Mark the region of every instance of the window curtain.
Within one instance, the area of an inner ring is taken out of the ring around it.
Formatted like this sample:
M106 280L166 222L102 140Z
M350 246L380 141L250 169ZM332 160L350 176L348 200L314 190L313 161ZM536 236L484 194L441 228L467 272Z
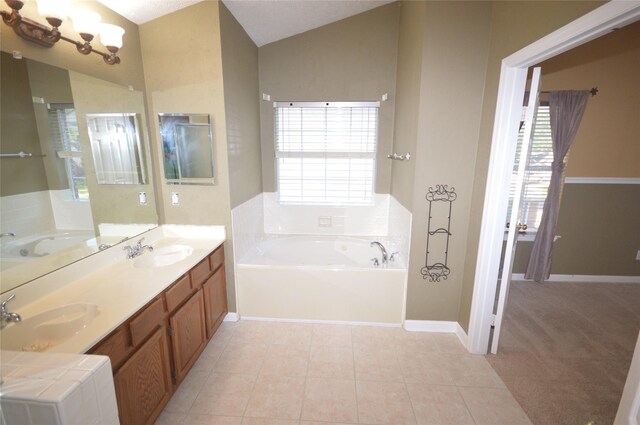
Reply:
M550 277L552 251L560 204L560 198L563 181L563 174L565 166L565 157L569 150L576 134L583 116L589 96L590 91L552 91L549 95L550 120L553 156L552 171L548 191L543 210L542 218L535 239L525 278L541 283Z

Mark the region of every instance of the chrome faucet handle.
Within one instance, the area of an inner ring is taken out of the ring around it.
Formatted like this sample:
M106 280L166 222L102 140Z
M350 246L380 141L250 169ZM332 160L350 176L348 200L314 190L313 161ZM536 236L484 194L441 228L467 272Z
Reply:
M373 262L373 266L378 267L379 265L379 261L377 257L373 257L375 258L371 258L370 262L371 261Z
M123 250L127 251L127 258L129 259L133 258L135 250L136 249L129 245L127 245L123 247Z
M145 238L143 237L142 237L137 241L136 246L136 247L141 248L142 246L142 242L143 242Z
M4 313L7 311L7 303L14 299L16 295L14 294L13 294L10 296L1 303L0 306L1 311Z
M396 251L392 253L389 258L388 261L393 262L394 262L397 255L399 255L399 253L400 252Z

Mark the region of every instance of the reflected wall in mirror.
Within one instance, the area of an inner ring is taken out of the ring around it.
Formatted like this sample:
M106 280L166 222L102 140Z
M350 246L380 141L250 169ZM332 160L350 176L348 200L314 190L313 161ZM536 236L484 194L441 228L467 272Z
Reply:
M120 113L118 114L87 114L87 121L93 159L98 184L145 184L145 172L136 114L132 113Z
M163 156L164 176L168 184L200 184L211 185L215 183L214 176L213 145L210 118L208 114L159 114L159 121Z
M9 54L1 51L0 64L1 107L0 126L0 198L0 294L91 254L156 226L158 222L152 184L147 178L146 167L151 164L143 93L82 74L28 59L16 60ZM122 120L137 121L137 141L133 139L137 184L101 184L97 175L87 116L108 114L112 116L119 112ZM139 192L147 192L147 205L140 205ZM10 156L19 152L31 153L28 157Z

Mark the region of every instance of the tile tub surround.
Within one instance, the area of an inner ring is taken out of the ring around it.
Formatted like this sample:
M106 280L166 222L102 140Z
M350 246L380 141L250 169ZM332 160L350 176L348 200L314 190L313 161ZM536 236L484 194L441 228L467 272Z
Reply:
M76 303L88 303L97 304L100 314L81 332L63 343L51 348L47 352L76 353L83 353L108 334L204 258L225 241L225 231L223 226L162 225L137 237L63 268L3 295L3 299L13 293L17 296L12 302L12 311L19 313L24 320L43 312L59 306ZM173 244L190 245L193 249L192 254L183 260L171 265L157 268L136 268L131 260L126 259L122 246L136 243L141 237L145 237L144 243L158 248ZM19 326L18 322L8 326Z
M35 425L87 424L96 425L115 425L119 424L115 393L109 357L72 354L56 354L26 353L10 351L0 351L3 382L0 386L0 414L4 424Z
M398 328L322 324L242 321L223 323L156 423L160 425L203 424L270 425L382 424L397 425L410 424L531 425L530 421L483 356L468 354L454 334L411 332Z

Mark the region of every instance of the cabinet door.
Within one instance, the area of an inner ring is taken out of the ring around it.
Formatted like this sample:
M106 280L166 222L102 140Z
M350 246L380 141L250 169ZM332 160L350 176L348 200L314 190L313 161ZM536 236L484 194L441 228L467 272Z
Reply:
M180 383L204 348L206 341L204 315L204 303L202 290L198 290L170 319L171 335L175 371L176 383Z
M114 376L114 380L118 403L121 425L134 425L153 424L171 397L172 388L168 346L166 336L166 328L163 326L155 332L147 342L141 346L119 370Z
M211 338L219 326L228 310L227 305L226 286L225 271L223 266L203 284L203 288L205 300L205 310L206 322L207 338Z

